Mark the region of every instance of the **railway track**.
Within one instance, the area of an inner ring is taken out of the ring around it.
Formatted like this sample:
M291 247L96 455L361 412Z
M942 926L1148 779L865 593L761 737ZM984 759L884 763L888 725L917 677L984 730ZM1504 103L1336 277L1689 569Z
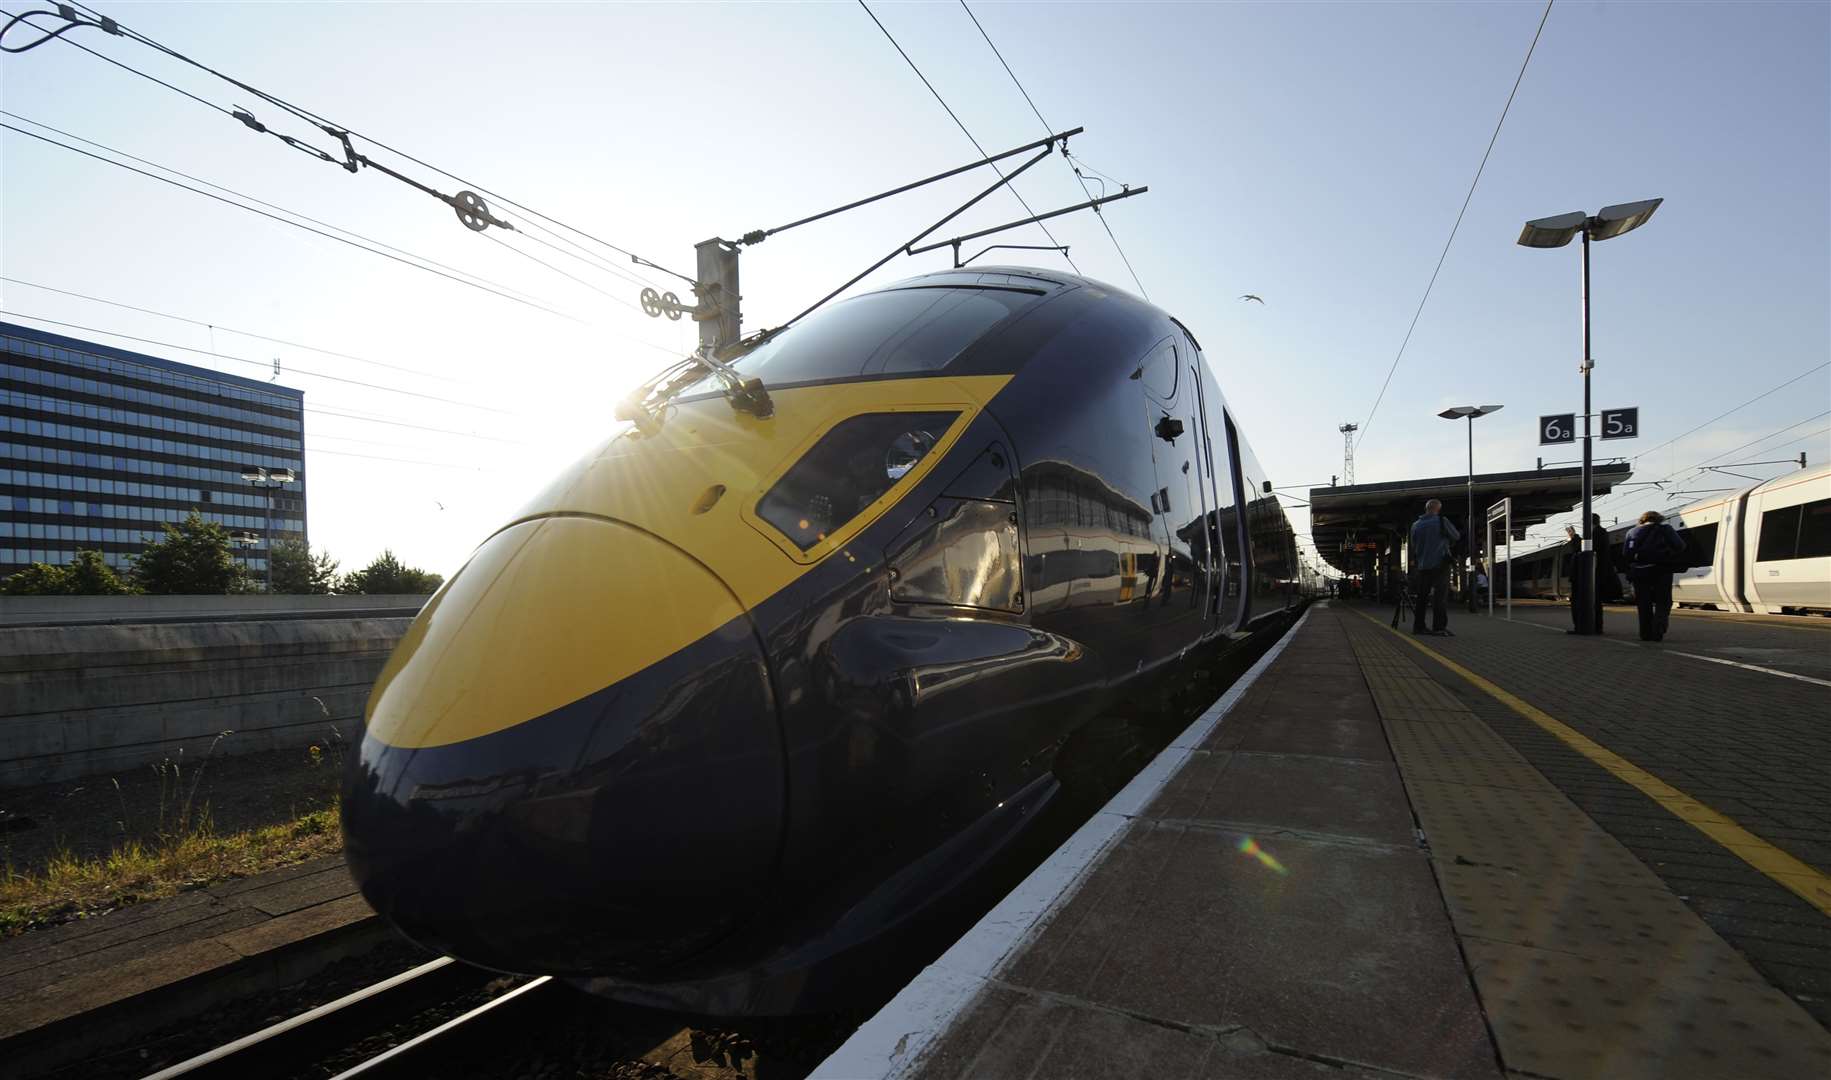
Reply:
M517 981L441 957L147 1075L145 1080L265 1077L322 1080L370 1080L518 1076L714 1080L754 1076L767 1057L770 1076L802 1076L853 1029L858 1017L757 1021L732 1024L621 1004L583 994L547 976Z
M340 1053L444 1004L483 992L497 976L441 957L150 1074L146 1080L166 1080L295 1075L312 1071L310 1063L334 1060ZM340 1079L435 1075L474 1044L487 1027L525 1017L538 999L551 994L555 986L549 977L529 980L333 1074Z

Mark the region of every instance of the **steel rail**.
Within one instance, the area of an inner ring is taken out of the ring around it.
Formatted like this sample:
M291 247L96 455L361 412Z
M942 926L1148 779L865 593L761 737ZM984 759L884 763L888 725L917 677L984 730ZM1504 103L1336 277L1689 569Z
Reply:
M482 1020L506 1023L544 997L543 992L562 985L551 976L540 976L521 986L338 1074L332 1080L373 1080L389 1076L424 1077L437 1074L432 1068L439 1054L454 1054L468 1045L470 1038L479 1035Z
M498 977L495 973L462 965L447 957L441 957L153 1073L144 1080L167 1080L268 1075L327 1043L347 1045L423 1009Z

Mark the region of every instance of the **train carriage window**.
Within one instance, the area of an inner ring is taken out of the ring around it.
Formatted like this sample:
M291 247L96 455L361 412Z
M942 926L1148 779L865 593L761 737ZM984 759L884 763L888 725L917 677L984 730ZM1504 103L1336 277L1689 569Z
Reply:
M1682 528L1677 531L1687 546L1687 560L1692 568L1706 568L1714 566L1718 523L1713 522L1693 528Z
M1174 344L1167 341L1152 350L1139 365L1136 377L1140 379L1146 391L1155 399L1167 403L1175 400L1179 379L1179 370Z
M866 294L831 306L733 362L747 376L761 377L769 386L887 374L940 371L991 329L1040 299L1041 292L1003 288L917 287Z
M1831 557L1831 498L1814 501L1803 505L1798 541L1797 558L1818 558Z
M1763 512L1761 521L1756 558L1757 562L1792 559L1796 557L1799 528L1802 507L1796 505Z

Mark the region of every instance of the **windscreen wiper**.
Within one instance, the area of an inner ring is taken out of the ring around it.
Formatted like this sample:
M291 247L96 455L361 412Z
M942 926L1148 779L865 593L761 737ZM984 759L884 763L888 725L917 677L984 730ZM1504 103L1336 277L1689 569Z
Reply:
M667 369L622 400L616 408L616 419L634 422L640 430L652 431L659 415L650 407L661 405L700 380L687 375L687 369L696 368L709 374L720 382L724 395L735 410L764 419L773 415L773 402L760 378L745 378L728 364L714 357L709 348L703 346L693 354Z
M736 411L752 414L761 420L773 416L773 403L761 379L754 377L746 379L732 366L716 358L710 346L700 346L692 359L712 374L724 386L724 394Z

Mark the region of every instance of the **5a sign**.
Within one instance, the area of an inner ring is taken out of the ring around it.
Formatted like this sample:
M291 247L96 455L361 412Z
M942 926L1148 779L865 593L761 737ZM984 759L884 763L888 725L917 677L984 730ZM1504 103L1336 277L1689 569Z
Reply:
M1638 436L1638 407L1604 410L1600 415L1601 439L1634 438Z
M1540 436L1540 444L1544 445L1574 442L1575 436L1575 413L1539 416Z

